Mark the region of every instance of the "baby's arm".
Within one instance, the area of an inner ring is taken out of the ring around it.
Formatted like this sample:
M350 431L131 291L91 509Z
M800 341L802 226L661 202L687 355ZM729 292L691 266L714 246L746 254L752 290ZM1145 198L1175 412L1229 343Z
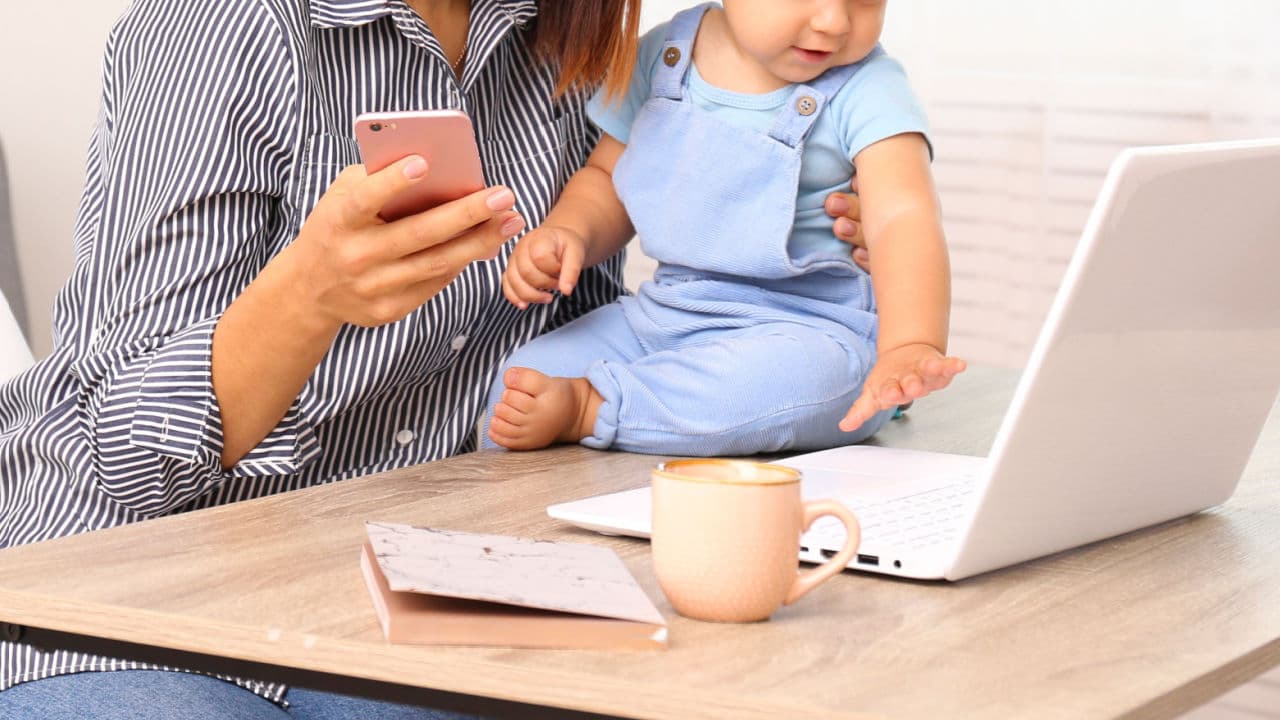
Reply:
M907 133L886 138L863 149L855 158L866 238L873 268L873 285L879 316L876 363L865 382L863 392L841 423L842 430L853 430L881 410L891 408L945 387L965 366L962 360L945 356L949 324L950 294L949 263L941 226L937 196L930 170L928 146L921 134Z
M552 301L551 290L556 289L567 296L572 293L582 268L593 266L615 255L633 237L634 229L613 185L612 172L626 145L607 134L602 134L601 139L583 167L573 175L546 219L541 225L524 236L517 244L503 278L503 291L508 300L524 310L530 302L545 303Z

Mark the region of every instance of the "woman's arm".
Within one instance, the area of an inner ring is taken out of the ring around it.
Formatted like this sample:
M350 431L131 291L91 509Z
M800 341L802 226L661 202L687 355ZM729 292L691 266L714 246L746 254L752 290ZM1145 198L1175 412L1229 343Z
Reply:
M102 109L89 155L87 188L77 221L76 290L82 301L59 321L60 343L77 343L78 414L89 438L95 483L116 502L140 514L159 514L189 503L233 478L293 474L321 453L303 386L343 322L374 324L398 319L452 278L468 258L494 256L502 223L515 218L509 190L496 211L473 197L453 209L454 221L426 213L389 225L374 220L378 194L358 189L379 182L354 168L326 196L300 236L268 265L288 223L285 208L302 143L296 109L300 74L276 15L256 4L135 2L113 30L106 53ZM440 240L479 224L481 228L445 244Z
M523 220L511 210L515 196L504 187L484 189L457 201L386 225L377 215L387 201L404 188L423 179L431 171L420 157L408 157L371 176L359 167L348 168L318 202L295 241L269 264L223 313L212 339L212 385L221 411L223 434L221 466L229 470L279 424L345 323L374 327L400 320L448 285L473 261L494 258L505 241L523 228Z
M194 500L226 479L220 468L222 429L210 373L211 338L222 311L261 269L282 197L287 194L298 122L293 112L298 90L293 60L277 18L261 6L243 3L176 6L160 2L135 2L114 26L106 48L101 111L89 152L86 188L76 225L76 273L72 281L83 300L59 318L60 336L67 342L86 343L74 370L80 385L79 411L88 435L96 482L106 494L135 512L154 515ZM314 438L296 413L282 430L277 461L244 474L287 473L314 450Z

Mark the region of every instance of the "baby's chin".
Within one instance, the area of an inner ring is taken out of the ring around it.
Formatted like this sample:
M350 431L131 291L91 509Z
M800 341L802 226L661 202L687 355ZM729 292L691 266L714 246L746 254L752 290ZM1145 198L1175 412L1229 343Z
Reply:
M823 66L816 68L808 68L784 67L775 69L774 74L781 80L791 84L805 84L817 78L827 71L832 66Z
M858 57L845 56L833 56L820 63L808 62L797 58L794 53L789 53L786 57L777 59L771 69L779 79L791 84L805 84L819 77L831 68L856 63L871 55L869 51Z

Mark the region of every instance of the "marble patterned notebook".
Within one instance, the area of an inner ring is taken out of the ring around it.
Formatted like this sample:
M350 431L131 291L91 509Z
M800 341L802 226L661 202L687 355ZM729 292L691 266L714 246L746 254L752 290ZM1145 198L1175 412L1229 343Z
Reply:
M386 638L393 643L579 648L665 648L668 631L664 619L617 555L611 549L587 544L545 541L426 528L370 521L366 525L368 539L362 555L362 570Z

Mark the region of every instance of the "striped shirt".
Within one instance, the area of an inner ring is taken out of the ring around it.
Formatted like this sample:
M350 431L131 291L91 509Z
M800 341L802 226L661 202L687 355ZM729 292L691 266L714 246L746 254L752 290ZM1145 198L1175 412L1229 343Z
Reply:
M221 470L221 420L210 380L211 338L222 311L294 237L318 198L344 167L360 161L351 128L357 113L459 107L472 117L488 183L509 185L529 226L539 225L568 178L583 164L599 134L585 117L583 94L553 99L555 70L535 62L530 49L535 0L473 0L464 74L460 81L422 19L401 0L228 0L188 3L136 0L112 29L105 53L102 103L87 158L87 181L75 225L75 269L54 306L54 350L49 358L0 388L0 548L257 497L438 459L474 449L476 422L499 363L515 346L612 300L622 291L620 257L586 272L573 297L520 312L501 297L500 278L513 242L493 261L475 263L441 293L399 322L376 328L345 327L277 427L233 468ZM0 639L0 687L67 672L139 667L134 663L65 652L42 652L24 644L12 630ZM245 681L252 690L278 701L285 690Z

